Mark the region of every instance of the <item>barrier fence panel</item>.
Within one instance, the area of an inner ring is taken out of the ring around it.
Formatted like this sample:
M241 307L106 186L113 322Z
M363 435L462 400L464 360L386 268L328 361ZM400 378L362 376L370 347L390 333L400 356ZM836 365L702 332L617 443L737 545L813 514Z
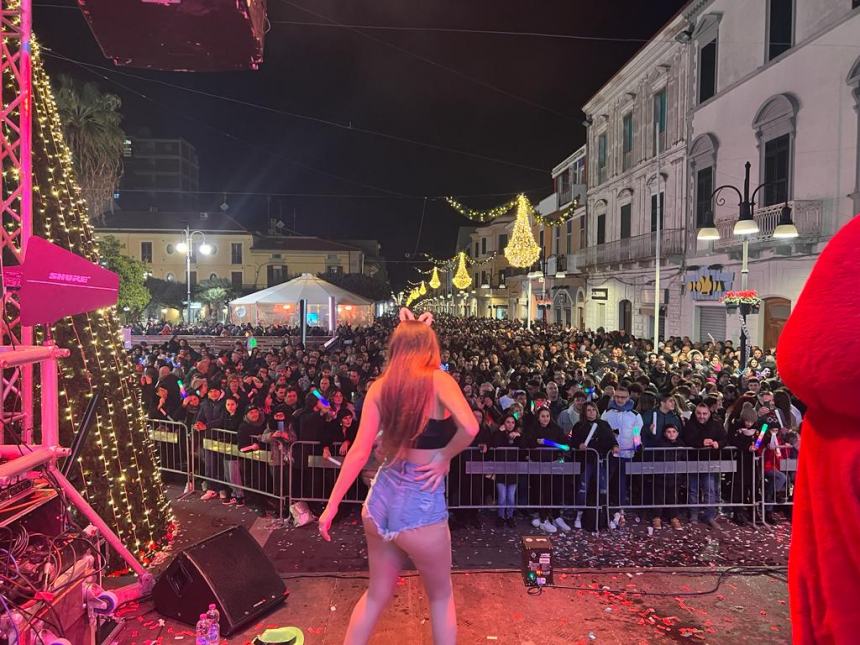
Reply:
M598 508L598 485L600 469L600 455L593 449L581 450L568 453L551 448L522 449L505 447L487 449L469 448L452 460L447 487L449 509L497 509L501 517L512 517L514 509L533 509L543 511L570 509L581 510Z
M286 450L279 442L265 443L258 441L246 450L239 449L237 432L212 428L201 431L192 431L192 451L195 456L194 477L204 483L204 487L225 496L244 500L249 495L257 495L276 500L279 508L279 517L283 518L284 498L286 491Z
M647 448L637 452L633 458L618 457L609 452L606 459L610 481L607 510L643 509L648 511L649 519L658 518L665 520L686 518L695 519L701 514L706 521L715 517L719 508L748 509L751 513L756 505L755 462L753 453L740 451L733 447L715 449L671 448Z
M312 441L295 441L290 448L288 487L290 503L301 502L326 503L332 490L345 456L341 454L341 443L334 443L327 451L321 443ZM362 504L378 467L375 457L371 456L355 483L349 489L341 502L345 503Z
M512 448L487 449L469 448L452 460L446 484L446 492L449 509L481 509L510 510L509 517L515 509L598 509L598 485L600 469L599 453L591 449L576 452L562 456L560 451L550 448L527 450ZM289 497L291 503L300 501L318 503L326 503L344 459L336 443L327 453L319 442L299 441L291 445ZM343 500L347 503L363 503L379 464L372 456L358 480L347 492Z
M186 493L193 491L193 452L190 448L191 439L186 425L182 422L169 420L147 419L147 425L150 438L154 443L159 460L160 470L164 473L169 473L183 476L186 481Z
M761 504L761 513L763 518L775 510L789 510L793 505L794 500L793 496L797 470L797 457L793 456L793 448L789 445L782 445L776 451L766 447L764 455L758 460L759 499Z

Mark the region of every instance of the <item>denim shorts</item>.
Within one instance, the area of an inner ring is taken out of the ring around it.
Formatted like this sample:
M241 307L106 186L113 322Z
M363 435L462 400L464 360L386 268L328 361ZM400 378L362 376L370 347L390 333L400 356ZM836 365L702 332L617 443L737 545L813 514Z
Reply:
M448 513L444 486L440 486L434 491L420 489L425 481L416 481L418 465L410 462L399 460L390 463L386 462L378 471L371 484L370 491L364 504L366 511L384 540L389 541L395 539L400 532L447 521Z

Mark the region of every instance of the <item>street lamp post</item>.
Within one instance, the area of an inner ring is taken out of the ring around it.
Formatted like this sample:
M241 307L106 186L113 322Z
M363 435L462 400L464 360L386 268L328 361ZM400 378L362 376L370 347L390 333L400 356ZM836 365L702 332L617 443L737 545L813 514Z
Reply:
M205 240L205 235L202 231L196 230L192 230L187 225L184 231L184 240L176 244L176 249L181 253L185 253L186 261L186 285L187 289L186 314L186 321L190 326L191 320L191 259L193 250L194 235L200 236L200 243L197 250L204 255L209 255L212 251L212 247Z
M750 175L751 163L746 161L744 180L743 193L736 187L728 184L717 187L712 193L711 198L718 206L726 203L724 198L715 199L724 188L734 190L739 196L739 217L734 226L733 234L742 239L741 290L748 290L749 256L749 236L759 232L759 227L754 218L755 201L757 193L764 187L787 183L785 179L763 183L756 187L750 196ZM788 190L778 225L771 236L777 239L791 239L798 237L798 232L791 218L791 208L788 204ZM749 312L749 306L741 305L740 312L742 323L740 335L741 353L741 370L746 370L747 354L747 316ZM720 235L714 224L713 210L707 214L706 225L698 230L697 239L704 241L720 240Z

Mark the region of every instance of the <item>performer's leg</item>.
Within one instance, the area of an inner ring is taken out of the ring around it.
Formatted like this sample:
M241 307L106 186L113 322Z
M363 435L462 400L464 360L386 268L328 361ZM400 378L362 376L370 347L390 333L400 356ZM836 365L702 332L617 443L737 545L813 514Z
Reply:
M419 571L426 589L430 606L433 641L435 645L447 645L456 643L456 614L451 579L451 571L452 555L450 533L447 523L442 522L401 533L395 540L411 559Z
M380 615L392 597L395 584L403 566L403 553L394 543L383 540L372 520L363 514L363 520L368 546L368 559L370 578L367 591L363 594L353 610L344 641L344 645L363 645L367 643Z

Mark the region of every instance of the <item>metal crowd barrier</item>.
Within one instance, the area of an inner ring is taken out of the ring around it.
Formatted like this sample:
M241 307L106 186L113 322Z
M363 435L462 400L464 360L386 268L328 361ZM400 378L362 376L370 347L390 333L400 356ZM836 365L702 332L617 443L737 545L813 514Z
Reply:
M638 451L632 459L621 458L610 452L603 458L593 449L562 452L552 448L523 449L515 448L469 448L453 460L446 483L446 495L450 510L483 509L511 512L521 509L553 509L600 512L602 505L609 516L613 510L643 511L651 517L671 518L703 512L715 514L721 508L750 510L754 522L757 509L763 515L768 508L792 505L796 458L782 458L778 476L765 469L765 460L730 446L718 449L650 448ZM278 501L280 519L284 517L284 507L295 502L326 503L345 456L340 454L341 443L334 443L328 453L320 442L309 441L258 443L258 448L244 453L238 449L237 433L221 429L189 430L183 422L150 419L150 436L156 444L162 472L184 475L192 492L195 479L237 497L255 493ZM373 455L344 497L343 503L362 504L380 464Z
M778 469L766 470L766 462L765 458L759 458L759 498L761 502L761 514L764 519L767 513L772 511L776 508L788 509L794 506L794 487L797 470L797 457L780 457ZM791 454L792 446L782 444L779 448L782 454Z
M469 448L453 459L446 483L446 492L449 509L499 509L499 502L503 497L508 508L597 510L600 497L597 488L600 469L599 453L591 449L564 454L553 448L540 448L529 450L514 448L497 448L484 451L479 448ZM326 503L344 458L339 452L340 444L334 444L329 455L323 456L323 446L319 442L299 441L291 445L289 499L293 502L300 501L316 503ZM373 457L364 468L360 477L343 498L344 503L363 503L379 464Z
M487 449L469 448L452 461L447 482L448 507L453 510L462 509L561 509L582 511L590 509L597 512L599 507L600 455L593 449L564 452L551 448L522 449L505 447Z
M159 466L162 472L180 475L186 478L185 495L194 491L194 480L193 476L194 468L194 453L191 447L191 439L186 424L178 421L154 419L147 419L147 426L150 439L154 442L159 462Z
M207 488L230 497L245 498L247 494L266 497L275 500L278 504L279 519L283 519L284 513L287 468L286 461L286 452L279 440L269 443L262 443L257 437L256 449L244 451L239 449L237 432L212 428L201 431L191 430L192 451L195 456L193 478L205 482Z
M733 447L695 449L679 447L675 448L649 448L639 451L631 458L622 458L609 453L606 458L610 482L607 498L607 515L614 510L645 510L650 517L668 520L685 516L695 519L700 513L714 518L719 508L748 509L754 511L756 504L756 465L753 453L739 451Z
M290 467L289 482L289 498L291 503L298 502L325 503L334 485L345 456L340 454L341 443L333 443L329 455L324 456L324 446L318 441L296 441L291 444L289 462ZM349 504L359 504L363 503L379 464L372 455L360 476L347 492L341 502Z

